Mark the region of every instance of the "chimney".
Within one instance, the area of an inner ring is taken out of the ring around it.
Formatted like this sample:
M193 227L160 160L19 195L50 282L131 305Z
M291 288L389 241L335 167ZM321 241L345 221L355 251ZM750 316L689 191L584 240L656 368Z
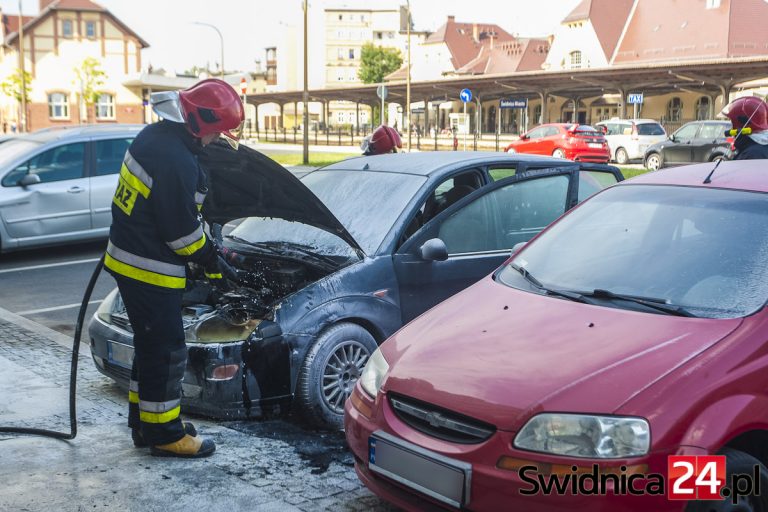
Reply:
M448 15L447 17L447 21L450 22L455 22L455 16L453 15Z
M479 42L479 32L477 23L473 23L472 26L472 35L473 39L476 43Z
M39 11L42 12L51 4L57 1L58 0L39 0Z

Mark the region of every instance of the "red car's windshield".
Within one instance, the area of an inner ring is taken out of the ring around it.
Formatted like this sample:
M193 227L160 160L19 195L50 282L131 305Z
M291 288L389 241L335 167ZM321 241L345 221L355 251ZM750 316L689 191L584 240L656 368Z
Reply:
M696 316L710 318L733 318L746 316L763 307L768 299L768 194L744 191L673 186L630 185L611 188L589 200L527 247L497 275L500 281L510 286L527 290L533 289L518 268L524 269L546 288L588 293L603 289L619 294L660 299L666 304L678 306ZM629 303L617 301L610 306L629 307Z

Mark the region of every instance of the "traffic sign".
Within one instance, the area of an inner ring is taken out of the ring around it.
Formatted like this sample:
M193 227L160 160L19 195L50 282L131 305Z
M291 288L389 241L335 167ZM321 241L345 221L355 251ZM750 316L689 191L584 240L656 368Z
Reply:
M387 98L388 94L388 90L387 86L383 85L379 85L377 88L376 93L379 98L383 101Z
M466 88L461 90L460 94L460 98L463 103L467 103L471 101L472 99L472 93L470 89Z
M527 108L528 104L527 98L500 98L499 109L523 109Z
M632 94L628 94L628 98L627 100L629 104L642 104L643 102L643 93L630 93Z

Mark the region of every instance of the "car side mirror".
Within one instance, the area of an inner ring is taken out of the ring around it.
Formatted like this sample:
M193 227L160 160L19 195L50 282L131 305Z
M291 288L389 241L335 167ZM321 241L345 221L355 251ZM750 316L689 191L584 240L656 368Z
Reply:
M670 134L668 138L669 138L670 141L675 142L676 140L676 138L674 134Z
M25 187L36 184L40 183L41 179L38 174L30 173L24 176L17 182L19 186Z
M521 250L526 246L528 242L527 241L523 241L518 243L514 245L511 251L510 256L513 256Z
M523 134L519 136L520 141L521 140L528 140L529 138L530 137L526 134Z
M448 259L448 252L445 244L440 238L434 238L426 241L420 248L420 254L422 259L426 261L444 261Z

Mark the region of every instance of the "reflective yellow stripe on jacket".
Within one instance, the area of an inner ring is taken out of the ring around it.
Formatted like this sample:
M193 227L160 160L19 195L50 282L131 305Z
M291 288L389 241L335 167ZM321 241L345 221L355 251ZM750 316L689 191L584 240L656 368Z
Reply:
M108 245L105 257L105 266L116 273L136 280L161 287L177 289L184 289L186 285L186 274L184 265L176 265L138 256L118 248L110 241Z
M201 225L199 225L193 232L178 239L171 242L167 242L168 247L177 254L183 256L189 256L193 254L204 246L206 241L206 237Z

